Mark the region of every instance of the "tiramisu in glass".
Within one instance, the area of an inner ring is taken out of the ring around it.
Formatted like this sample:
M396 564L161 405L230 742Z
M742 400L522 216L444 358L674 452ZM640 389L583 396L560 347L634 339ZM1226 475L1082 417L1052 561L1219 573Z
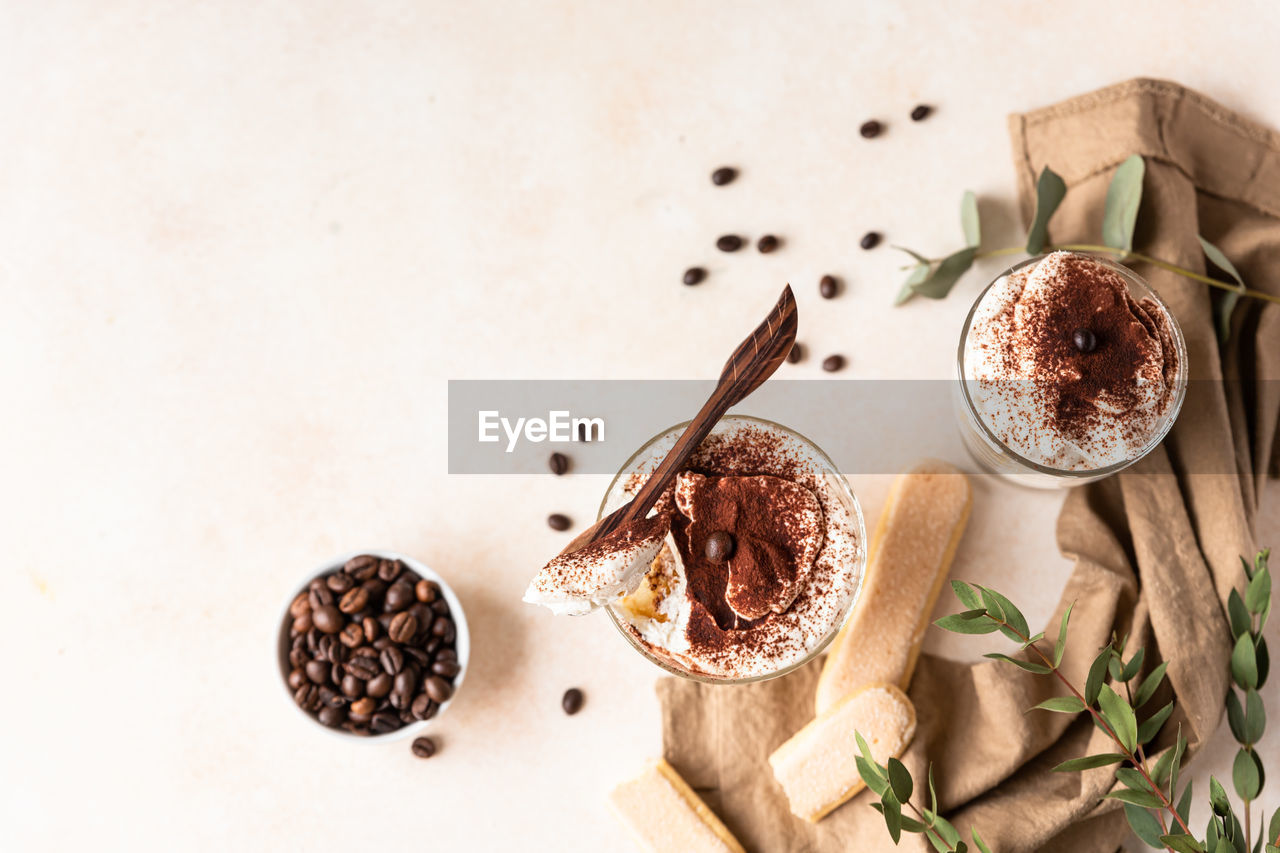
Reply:
M1170 430L1184 399L1187 377L1186 350L1180 329L1168 308L1139 276L1112 261L1078 253L1056 252L1018 264L997 278L977 299L964 326L958 356L958 410L963 438L974 458L987 470L1041 487L1071 485L1096 480L1127 467L1151 451Z
M575 614L604 605L622 634L645 656L675 675L715 682L751 681L778 676L812 659L839 630L856 599L865 566L865 534L860 507L847 482L821 450L798 434L770 421L734 415L721 420L646 520L581 551L552 560L531 583L524 600ZM634 496L683 431L683 423L652 439L626 462L606 493L600 512L601 518Z

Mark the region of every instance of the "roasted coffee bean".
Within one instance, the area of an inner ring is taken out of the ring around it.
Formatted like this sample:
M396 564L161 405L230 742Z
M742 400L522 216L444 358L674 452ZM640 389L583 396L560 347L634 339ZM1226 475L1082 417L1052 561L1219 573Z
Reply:
M403 669L396 674L393 681L393 693L396 692L402 693L411 698L416 691L418 685L419 673L416 667L409 666Z
M346 671L343 665L335 663L331 665L331 670L330 679L334 685L339 685Z
M399 712L399 717L402 723L406 725L416 720L409 708L405 708Z
M309 581L307 589L309 593L317 592L315 591L326 588L325 579L322 577L317 577ZM314 608L314 602L312 602L313 606Z
M723 166L714 170L711 175L711 179L714 185L719 186L723 186L729 184L737 177L738 173L736 169L732 167Z
M392 676L384 672L380 672L377 676L367 681L365 690L368 695L376 699L381 699L387 696L391 692L393 684L393 680Z
M869 139L877 137L882 132L883 128L882 124L876 120L870 120L865 122L860 126L859 131L862 137Z
M331 648L335 643L339 643L335 636L327 634L321 637L317 645L316 654L317 659L328 660Z
M447 648L441 650L436 656L436 660L440 661L447 660L457 661L457 653L456 649L451 648Z
M394 643L404 643L409 642L417 631L418 625L417 619L412 614L405 612L395 614L388 627L388 635Z
M431 624L434 620L436 615L430 606L421 602L416 602L406 611L413 615L418 621L418 628L419 634L424 636L428 634L430 630Z
M431 603L431 610L435 613L441 615L449 615L449 607L448 602L441 598Z
M292 650L289 655L289 661L292 667L296 669L305 667L309 660L309 655L305 648L298 648Z
M387 712L382 712L374 715L370 723L370 727L375 733L384 734L398 730L403 725L398 716Z
M347 710L344 705L322 707L319 712L318 718L321 723L330 727L338 727L347 720Z
M384 632L388 631L395 614L388 612L380 614L376 617L378 622L383 628Z
M416 596L413 587L408 584L397 581L388 589L384 602L384 609L391 611L397 611L403 609L416 600Z
M365 609L369 601L369 594L363 585L349 590L343 596L338 605L341 612L347 614L353 614Z
M776 251L780 245L780 240L774 235L769 234L761 237L757 242L757 250L761 253L767 254Z
M838 281L833 275L825 275L820 279L819 286L820 295L825 299L832 299L838 294Z
M373 648L380 653L384 650L394 645L390 638L383 636L373 643Z
M697 267L692 267L685 270L682 280L685 285L690 286L694 286L699 284L707 278L707 272L705 268Z
M308 679L303 669L294 667L290 672L287 681L290 688L294 691L308 683Z
M308 650L314 653L318 650L318 642L323 633L313 626L306 634L306 645Z
M328 682L330 678L331 665L325 661L313 660L306 664L305 669L307 675L310 680L316 684L324 684Z
M309 684L301 687L295 692L294 697L295 702L305 710L314 711L320 707L319 700L319 688L313 684Z
M340 642L349 648L354 648L363 644L364 640L364 633L361 624L357 623L348 623L339 634Z
M326 579L326 584L330 591L336 594L340 595L351 589L355 584L355 580L349 575L343 572L338 572L330 575Z
M442 639L438 637L432 636L427 641L425 648L427 652L433 653L443 645Z
M1091 353L1097 348L1097 339L1095 334L1090 330L1086 328L1080 328L1072 331L1072 340L1075 347L1080 353Z
M423 649L413 646L405 646L401 648L406 658L406 662L411 662L415 663L421 668L426 668L432 663L432 656Z
M793 342L793 344L787 355L787 361L792 364L799 363L803 358L803 346L798 342Z
M352 651L352 657L364 657L371 658L377 661L380 651L377 647L361 646Z
M416 586L413 590L420 602L430 605L435 599L440 597L440 585L436 584L434 580L419 580Z
M345 666L347 672L365 681L369 681L379 675L382 671L381 664L375 659L365 656L354 656Z
M876 247L880 242L882 238L880 233L872 231L863 235L859 244L862 249L866 250L870 250Z
M350 649L339 640L335 640L328 649L327 658L332 664L341 664L345 662L350 655Z
M419 720L424 720L430 718L433 704L431 699L426 694L419 694L413 701L411 705L411 711L414 717Z
M553 452L550 456L548 462L549 468L554 475L561 476L567 472L569 467L569 458L560 452Z
M912 109L910 116L911 120L918 122L923 120L931 114L932 108L927 105L921 104Z
M319 693L321 704L326 707L341 707L347 705L347 700L338 692L328 687L321 687Z
M389 583L398 577L404 565L398 560L384 559L379 563L378 576L381 580Z
M436 747L435 743L431 738L423 736L414 739L411 748L414 756L425 759L433 756L436 752Z
M290 615L296 618L310 612L311 608L308 593L302 592L295 597L289 608Z
M733 535L721 529L710 533L705 543L705 554L708 560L714 563L721 563L731 558L736 545Z
M313 586L309 593L309 601L313 612L323 607L334 604L334 599L333 592L330 590L325 582L321 579L319 587Z
M365 640L371 643L377 640L380 633L380 626L377 620L372 617L366 617L362 619L361 624Z
M845 358L837 354L826 357L822 364L822 370L829 372L835 372L841 370L845 364Z
M378 558L371 555L360 555L349 560L343 567L343 571L350 575L357 581L366 581L375 575L378 569Z
M353 702L350 707L351 713L363 716L371 715L376 710L376 700L367 696Z
M337 633L344 626L342 615L337 607L330 604L313 611L312 616L315 627L327 634Z
M454 660L436 660L431 667L431 672L439 676L451 679L459 673L461 668L458 662Z
M433 623L431 632L433 636L444 638L447 634L448 630L453 624L452 620L447 617L441 617Z
M306 612L294 618L291 627L291 633L301 635L310 631L313 626L313 617L309 608Z
M381 651L380 662L384 671L394 676L404 668L404 655L400 648L391 646Z
M425 679L423 686L425 693L429 696L432 701L442 704L452 696L453 688L449 681L441 677L432 675Z
M402 563L402 568L398 581L406 584L412 589L422 578L417 572L412 570Z
M387 583L376 577L362 583L362 586L366 591L369 597L369 606L370 610L375 610L375 604L379 603L387 590Z
M744 241L742 237L735 235L724 235L716 239L715 245L718 250L729 253L735 252L742 248Z
M354 699L359 698L365 693L365 682L348 672L341 680L340 685L343 694L349 698Z
M407 709L411 705L412 697L409 693L393 690L389 697L389 702L392 708L396 709L397 711Z
M562 708L567 715L573 715L579 712L582 708L584 704L584 694L579 688L569 688L564 694L562 698Z
M562 532L568 530L571 526L572 522L565 514L555 513L548 516L547 523L553 530Z

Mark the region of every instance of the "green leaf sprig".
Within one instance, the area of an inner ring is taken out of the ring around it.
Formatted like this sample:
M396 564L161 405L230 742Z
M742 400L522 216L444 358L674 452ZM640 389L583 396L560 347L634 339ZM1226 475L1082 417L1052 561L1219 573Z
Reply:
M1188 745L1179 725L1172 744L1149 756L1147 747L1156 739L1174 711L1173 700L1149 710L1166 677L1168 662L1159 663L1143 676L1147 661L1143 647L1126 656L1127 638L1114 638L1094 657L1082 689L1075 686L1060 672L1073 605L1064 613L1053 646L1048 646L1043 633L1032 635L1024 616L1008 598L989 588L952 580L952 590L966 610L940 618L935 625L960 634L1000 633L1018 644L1017 656L994 652L985 656L1037 675L1053 675L1067 691L1030 709L1069 714L1089 713L1095 726L1113 741L1115 750L1068 760L1053 768L1057 772L1086 772L1112 766L1116 786L1105 798L1121 801L1132 831L1152 848L1187 853L1280 853L1280 810L1273 814L1264 832L1260 822L1256 844L1252 835L1251 806L1264 785L1265 773L1254 747L1265 731L1266 715L1258 690L1268 677L1269 657L1262 632L1270 612L1271 582L1268 566L1269 550L1262 550L1251 564L1242 558L1247 584L1243 595L1233 590L1227 605L1235 645L1231 659L1231 677L1242 698L1232 689L1227 696L1228 721L1240 746L1233 769L1233 786L1243 805L1243 822L1237 816L1225 790L1215 777L1210 780L1211 817L1202 840L1188 826L1193 790L1191 782L1179 788L1179 777ZM958 830L939 813L931 764L928 773L928 807L913 804L915 784L904 764L895 758L880 766L859 734L858 773L881 801L872 804L882 815L895 844L904 832L923 834L939 853L965 853L969 849ZM991 853L976 827L969 827L973 842L981 853Z
M1141 156L1135 154L1123 161L1117 169L1108 187L1101 232L1102 244L1070 244L1052 245L1048 243L1048 224L1068 191L1063 179L1046 166L1037 180L1035 213L1024 245L982 251L979 215L974 193L966 192L961 201L961 221L965 247L941 258L932 258L909 248L894 246L914 258L907 277L894 302L900 305L917 296L942 300L978 258L1023 254L1035 255L1058 250L1090 252L1111 256L1121 263L1140 262L1149 264L1226 291L1215 305L1215 324L1220 340L1225 341L1229 335L1231 317L1241 296L1280 303L1280 297L1249 289L1238 271L1221 250L1201 236L1199 240L1207 260L1233 280L1229 283L1133 250L1133 239L1141 206L1145 165Z

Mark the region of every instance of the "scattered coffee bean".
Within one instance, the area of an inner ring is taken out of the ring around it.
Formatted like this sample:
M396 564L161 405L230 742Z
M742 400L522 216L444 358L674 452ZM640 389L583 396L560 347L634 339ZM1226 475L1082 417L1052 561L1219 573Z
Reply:
M343 626L342 614L336 606L329 604L313 610L311 617L314 623L314 627L327 634L337 633Z
M721 563L731 558L736 546L736 542L731 534L726 531L715 531L707 537L704 549L707 559L714 563Z
M793 342L793 344L787 355L786 359L788 362L793 364L798 363L803 359L803 350L802 345L798 342Z
M923 120L931 114L932 108L927 105L922 104L917 106L911 111L910 116L911 120L918 122Z
M561 532L568 530L571 526L571 521L565 514L555 513L548 516L547 523L553 530Z
M577 713L582 709L585 700L583 692L577 688L570 688L563 693L562 702L562 709L568 715L573 715Z
M822 366L823 370L829 372L835 372L841 370L845 364L845 358L841 355L832 355L823 360Z
M1073 343L1077 350L1082 353L1091 353L1096 349L1097 343L1096 335L1090 330L1086 328L1081 328L1073 331L1072 336Z
M869 139L879 136L883 129L881 122L874 120L868 120L860 126L859 131L862 137Z
M838 281L833 275L825 275L820 279L819 286L820 295L825 299L832 299L837 295L838 289Z
M425 759L433 756L437 750L436 744L431 738L423 736L416 738L412 743L412 752L414 756Z
M757 242L757 248L760 253L768 254L773 252L780 247L780 239L771 234L762 236Z
M875 248L881 241L881 234L874 231L865 233L859 242L862 249L867 250Z
M707 271L703 268L699 267L691 267L686 270L683 275L683 283L688 286L693 286L699 284L704 281L707 275Z
M555 452L550 455L548 463L550 469L555 476L563 476L569 469L569 458L560 452Z
M744 241L742 237L735 235L723 235L717 239L715 244L717 249L721 251L730 253L735 252L742 248Z
M712 172L711 179L714 185L719 186L724 186L730 183L737 177L738 173L736 169L731 167L719 167Z
M424 680L424 690L431 700L439 704L443 704L452 696L453 688L449 681L442 677L433 675Z

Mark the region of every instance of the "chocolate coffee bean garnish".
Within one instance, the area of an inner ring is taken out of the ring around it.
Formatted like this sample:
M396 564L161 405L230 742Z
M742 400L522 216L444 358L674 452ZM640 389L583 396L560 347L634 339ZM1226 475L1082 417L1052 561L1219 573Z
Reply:
M569 529L571 525L571 520L565 515L559 513L555 513L548 516L547 521L550 528L556 531L565 531Z
M704 268L698 267L691 267L684 272L682 280L685 285L690 286L694 286L699 284L706 278L707 272Z
M788 362L793 364L798 363L803 359L803 350L802 345L798 342L794 342L786 358Z
M927 105L921 104L912 109L910 116L911 120L918 122L927 118L932 113L932 108Z
M557 476L562 476L569 470L569 458L563 454L558 452L553 452L549 458L548 465L553 474Z
M827 357L822 364L822 370L829 372L835 372L841 370L845 364L845 358L841 355L836 354Z
M859 131L862 137L869 139L879 136L883 129L882 124L876 120L870 120L865 122L860 126Z
M833 275L825 275L820 279L819 286L820 295L825 299L832 299L837 295L838 289L838 281Z
M568 715L573 715L577 713L582 709L585 700L583 692L577 688L570 688L563 693L562 702L562 709Z
M390 733L409 723L433 717L454 692L454 682L462 672L455 646L457 631L452 612L437 583L425 579L399 561L361 554L337 570L312 581L291 603L289 611L289 670L284 676L297 704L324 725L361 735Z
M735 235L723 235L717 239L715 244L717 249L721 251L730 253L735 252L742 248L744 241L742 237Z
M1095 334L1091 330L1084 328L1073 330L1072 337L1073 344L1080 353L1091 353L1097 348L1097 339Z
M715 531L708 536L705 545L705 554L708 560L714 563L721 563L731 558L736 546L733 536L726 531Z
M435 742L430 737L417 737L412 743L412 752L414 756L425 759L431 757L436 753L437 749Z
M881 242L881 235L877 232L872 231L864 234L860 241L860 247L865 250L869 250L874 248Z
M760 253L768 254L773 252L780 247L780 240L774 235L769 234L761 237L757 242L757 248Z
M730 183L736 178L738 174L737 170L731 167L719 167L712 172L711 179L714 185L719 186L724 186Z

